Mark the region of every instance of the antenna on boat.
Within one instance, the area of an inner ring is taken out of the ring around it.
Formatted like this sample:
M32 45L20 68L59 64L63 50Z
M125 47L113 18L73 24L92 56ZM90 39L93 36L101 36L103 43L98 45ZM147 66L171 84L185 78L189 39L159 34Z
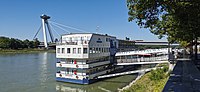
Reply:
M96 29L96 33L98 33L100 29L100 26L97 26Z

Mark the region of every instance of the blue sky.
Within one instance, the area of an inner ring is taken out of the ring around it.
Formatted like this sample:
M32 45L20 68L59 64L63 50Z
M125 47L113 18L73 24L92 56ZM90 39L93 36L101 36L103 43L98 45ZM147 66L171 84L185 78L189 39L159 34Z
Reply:
M139 39L147 41L166 41L165 38L160 40L156 36L152 34L146 29L140 29L135 22L128 22L128 10L126 6L126 0L0 0L0 36L4 36L9 37L18 38L23 40L26 39L32 40L41 23L40 15L45 14L51 16L50 22L52 21L69 26L77 28L88 32L106 34L112 35L118 38L123 39L128 36L132 40L137 40ZM57 28L54 28L58 34L65 34L67 33ZM42 42L42 31L40 31L38 37ZM69 31L73 33L78 31L67 29ZM54 32L53 32L57 38L59 36ZM99 30L97 32L97 26L99 26Z

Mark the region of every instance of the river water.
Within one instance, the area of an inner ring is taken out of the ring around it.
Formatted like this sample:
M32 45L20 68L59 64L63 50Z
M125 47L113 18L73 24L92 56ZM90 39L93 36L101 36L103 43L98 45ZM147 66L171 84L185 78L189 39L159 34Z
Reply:
M1 54L0 57L0 92L116 92L118 88L121 88L126 85L134 79L136 78L136 75L125 75L123 76L106 79L104 79L95 83L87 85L83 85L67 83L59 82L55 81L55 77L56 69L55 64L56 62L55 53L51 53L43 52L41 53L36 53L16 54Z

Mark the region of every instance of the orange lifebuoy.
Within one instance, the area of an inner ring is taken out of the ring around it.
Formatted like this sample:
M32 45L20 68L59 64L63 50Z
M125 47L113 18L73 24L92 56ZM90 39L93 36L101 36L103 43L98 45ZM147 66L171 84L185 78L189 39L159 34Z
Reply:
M60 67L62 67L62 64L60 62Z
M62 74L61 74L58 76L62 77Z
M80 77L76 76L77 79Z

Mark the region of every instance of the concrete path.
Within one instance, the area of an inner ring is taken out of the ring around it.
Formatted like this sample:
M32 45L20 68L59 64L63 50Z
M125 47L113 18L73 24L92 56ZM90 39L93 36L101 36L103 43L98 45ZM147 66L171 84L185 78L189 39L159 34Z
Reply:
M165 86L163 90L163 92L200 92L200 72L196 67L191 60L187 59L180 59L182 60L178 60L177 63L174 68L171 74L170 73L170 77Z

